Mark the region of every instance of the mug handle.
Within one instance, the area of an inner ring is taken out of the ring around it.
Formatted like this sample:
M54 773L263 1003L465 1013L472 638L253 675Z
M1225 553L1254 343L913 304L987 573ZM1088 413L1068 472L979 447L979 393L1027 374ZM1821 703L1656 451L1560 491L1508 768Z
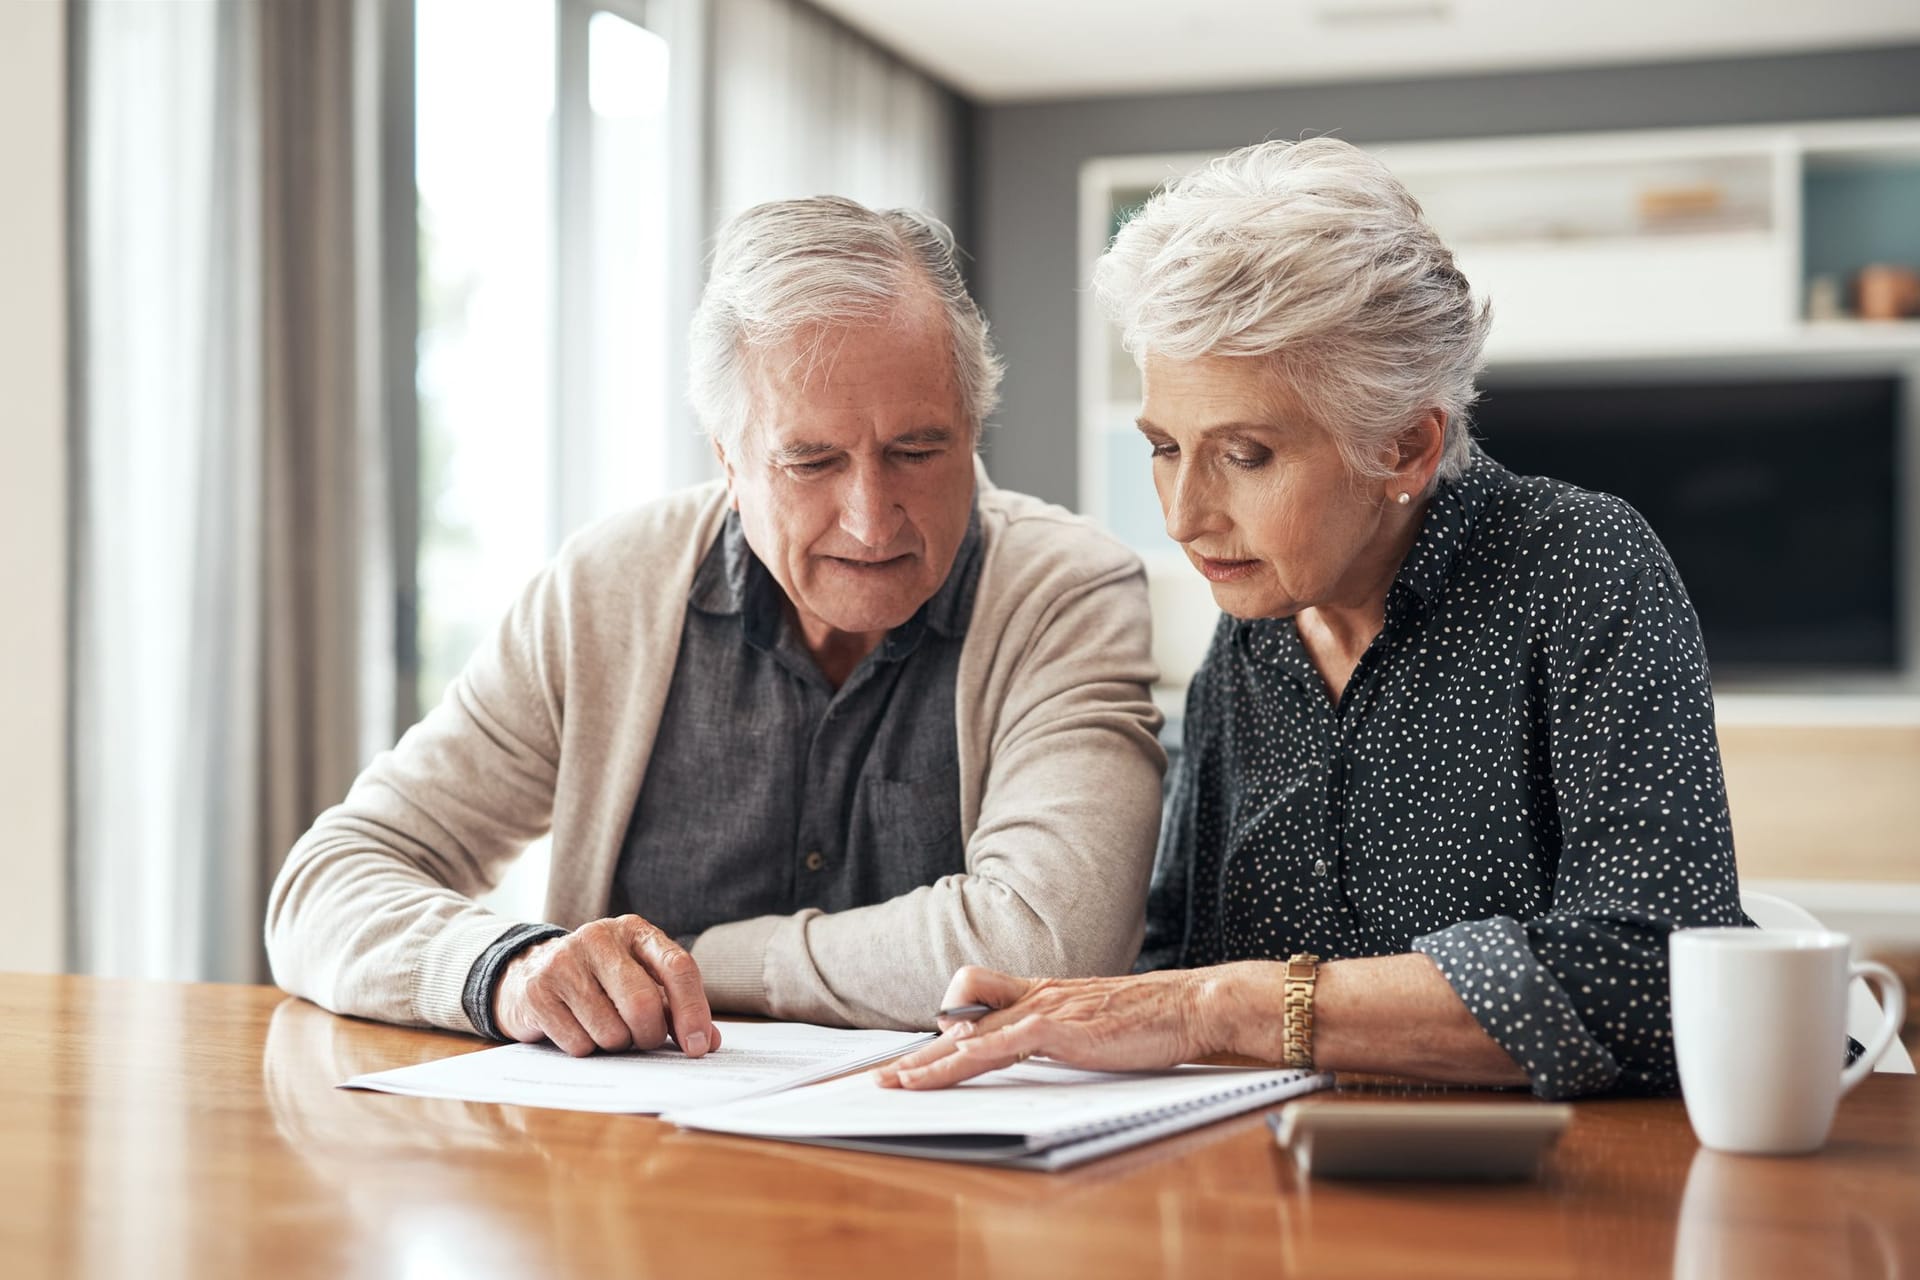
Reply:
M1905 1013L1905 991L1901 980L1885 965L1871 961L1851 964L1849 971L1849 989L1853 978L1858 977L1880 987L1878 994L1883 1014L1882 1021L1865 1050L1857 1060L1843 1071L1841 1082L1842 1095L1856 1086L1869 1074L1902 1025Z

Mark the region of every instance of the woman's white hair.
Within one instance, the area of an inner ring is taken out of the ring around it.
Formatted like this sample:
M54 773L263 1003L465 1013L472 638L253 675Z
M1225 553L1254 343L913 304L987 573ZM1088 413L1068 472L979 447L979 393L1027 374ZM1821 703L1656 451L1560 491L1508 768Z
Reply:
M1296 142L1273 141L1243 148L1165 186L1121 229L1095 268L1094 288L1136 360L1150 353L1174 359L1227 356L1267 358L1280 382L1334 438L1355 475L1374 479L1387 475L1386 450L1400 433L1434 408L1447 415L1440 477L1457 477L1470 458L1469 417L1491 318L1409 192L1380 161L1344 141L1320 138Z
M832 358L823 345L836 327L884 322L927 299L937 304L945 317L961 408L974 439L997 406L1002 367L993 350L985 318L965 286L951 230L931 215L904 209L875 210L841 197L814 197L761 204L736 215L720 232L709 277L691 325L690 399L703 429L730 452L737 448L751 412L757 361L771 350L800 341L799 358L810 362Z

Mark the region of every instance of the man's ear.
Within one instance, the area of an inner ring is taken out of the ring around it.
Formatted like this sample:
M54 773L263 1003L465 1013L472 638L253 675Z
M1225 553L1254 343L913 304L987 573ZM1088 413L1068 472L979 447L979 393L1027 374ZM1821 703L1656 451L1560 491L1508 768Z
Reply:
M740 509L734 469L731 461L723 445L717 437L712 437L711 442L714 453L722 469L729 492L729 505L736 513Z

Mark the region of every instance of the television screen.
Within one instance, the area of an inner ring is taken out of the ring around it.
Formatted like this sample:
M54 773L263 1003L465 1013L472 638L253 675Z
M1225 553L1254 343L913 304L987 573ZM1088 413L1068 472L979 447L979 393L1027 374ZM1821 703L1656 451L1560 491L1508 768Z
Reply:
M1901 384L1895 377L1816 380L1489 388L1475 411L1476 432L1491 455L1515 472L1549 476L1620 496L1642 513L1667 546L1695 603L1716 677L1898 671L1904 649L1900 546Z

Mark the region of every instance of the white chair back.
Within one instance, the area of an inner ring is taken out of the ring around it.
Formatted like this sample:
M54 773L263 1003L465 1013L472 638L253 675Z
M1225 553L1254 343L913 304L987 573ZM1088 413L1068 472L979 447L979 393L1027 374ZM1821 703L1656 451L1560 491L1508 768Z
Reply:
M1750 919L1762 929L1795 930L1819 930L1827 927L1808 910L1784 898L1764 893L1743 890L1741 897L1742 907ZM1866 1044L1878 1027L1882 1018L1881 1009L1871 990L1863 980L1856 978L1849 985L1848 1033L1856 1040ZM1882 1054L1874 1068L1876 1072L1915 1074L1914 1062L1904 1044L1896 1036Z

